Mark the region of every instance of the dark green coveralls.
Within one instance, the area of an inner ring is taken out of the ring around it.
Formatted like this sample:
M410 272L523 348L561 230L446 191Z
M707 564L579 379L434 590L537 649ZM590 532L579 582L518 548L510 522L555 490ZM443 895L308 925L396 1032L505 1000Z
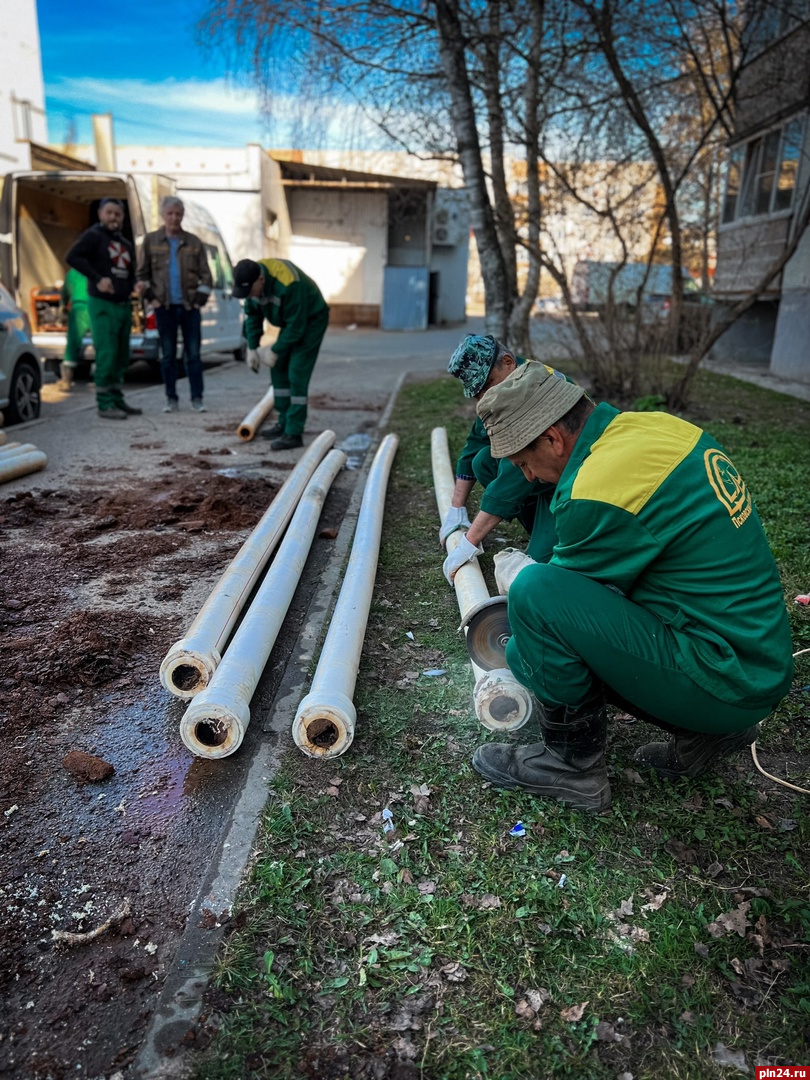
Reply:
M71 267L67 271L61 291L61 302L67 313L67 337L63 361L67 365L74 368L81 362L83 338L91 329L88 307L88 279L78 271Z
M276 407L285 435L302 435L306 424L308 387L320 346L328 325L329 309L317 285L302 271L286 259L258 259L264 281L263 296L245 299L245 335L248 348L253 349L259 347L265 319L282 330L272 348L278 358L271 372Z
M664 413L622 413L602 403L587 420L550 502L559 537L549 564L525 567L516 577L509 591L509 616L513 635L505 650L510 669L546 706L580 705L601 685L608 699L676 727L708 733L741 731L767 716L787 692L793 673L791 638L779 574L748 488L722 448L698 427Z

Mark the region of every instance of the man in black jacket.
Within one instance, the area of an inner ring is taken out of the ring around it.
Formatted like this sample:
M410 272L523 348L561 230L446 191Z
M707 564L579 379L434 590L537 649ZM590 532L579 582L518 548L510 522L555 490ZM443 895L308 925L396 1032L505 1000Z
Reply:
M130 300L135 284L134 247L121 231L124 220L124 207L119 200L107 198L102 200L99 209L99 223L85 231L68 252L66 262L88 278L88 307L96 356L95 363L95 380L98 414L105 419L127 419L129 415L139 415L143 410L128 405L123 398L123 379L130 357L131 304Z

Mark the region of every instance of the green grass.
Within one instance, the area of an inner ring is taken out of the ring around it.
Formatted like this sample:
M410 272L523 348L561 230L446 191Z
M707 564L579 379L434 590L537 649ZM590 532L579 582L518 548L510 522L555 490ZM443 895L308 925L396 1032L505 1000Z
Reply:
M357 690L358 734L346 755L329 763L310 761L289 745L263 820L257 854L232 931L218 959L210 1005L219 1031L193 1064L197 1078L429 1078L435 1080L559 1078L702 1078L734 1075L711 1058L718 1042L754 1063L806 1064L810 1007L807 801L759 776L746 756L697 781L668 784L632 770L632 750L650 735L644 725L613 724L607 753L615 804L611 815L594 817L521 794L494 792L468 764L473 748L486 737L471 709L471 675L458 625L456 600L441 574L429 449L430 430L445 425L454 455L461 447L473 413L450 378L405 385L389 427L402 437L387 499L383 547ZM688 414L722 441L750 484L779 562L787 599L810 586L807 550L810 406L724 378L701 375L696 388L697 407ZM810 782L810 662L799 659L794 690L766 726L760 746L766 768ZM810 645L810 614L791 603L796 648ZM737 911L742 935L714 925L719 916ZM380 814L389 806L397 828L392 842L384 837ZM519 528L498 530L510 542L522 542ZM527 827L524 838L509 835L518 819ZM437 666L448 671L438 679L421 673ZM496 537L482 561L488 574Z

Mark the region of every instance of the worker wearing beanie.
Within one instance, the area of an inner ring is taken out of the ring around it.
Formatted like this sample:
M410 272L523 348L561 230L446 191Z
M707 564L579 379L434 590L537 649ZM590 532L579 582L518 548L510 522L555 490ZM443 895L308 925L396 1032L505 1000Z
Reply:
M480 418L476 417L456 465L456 479L450 505L444 517L439 536L442 546L453 531L466 529L465 538L445 560L443 571L451 584L459 567L481 553L482 540L503 520L518 519L530 536L526 554L539 563L550 559L556 538L554 523L549 507L554 485L524 479L522 472L505 459L497 460L492 456L489 439ZM526 361L490 335L467 335L452 354L447 371L462 383L464 396L477 400L490 388L499 384ZM479 512L471 524L467 514L466 502L476 481L484 487ZM560 372L547 366L547 372L562 380L571 381Z
M543 707L543 743L519 747L491 744L477 749L472 765L497 787L517 787L585 809L601 810L611 803L604 754L607 726L606 699L670 733L669 741L648 743L637 750L636 761L668 778L699 775L711 761L749 745L757 738L757 722L768 716L789 689L793 669L789 625L778 571L748 487L722 448L700 428L666 413L623 413L606 404L592 405L579 387L552 378L542 365L527 364L482 397L477 409L490 438L493 456L512 460L528 478L557 484L551 504L558 540L549 563L518 567L506 584L512 636L505 653L513 674L534 692Z
M245 299L245 335L248 349L247 363L257 373L262 362L270 366L278 421L264 436L272 439L271 450L285 450L302 446L307 414L307 398L310 379L329 320L329 307L315 282L289 260L270 258L257 261L244 259L235 266L233 296ZM276 341L269 349L259 350L265 319L281 330Z

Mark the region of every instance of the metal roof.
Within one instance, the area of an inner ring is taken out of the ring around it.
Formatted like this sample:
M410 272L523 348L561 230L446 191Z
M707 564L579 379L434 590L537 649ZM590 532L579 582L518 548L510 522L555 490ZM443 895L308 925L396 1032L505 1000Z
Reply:
M376 174L291 161L270 154L269 156L280 166L282 182L287 186L335 187L354 188L418 189L426 191L435 191L438 182L405 177Z

